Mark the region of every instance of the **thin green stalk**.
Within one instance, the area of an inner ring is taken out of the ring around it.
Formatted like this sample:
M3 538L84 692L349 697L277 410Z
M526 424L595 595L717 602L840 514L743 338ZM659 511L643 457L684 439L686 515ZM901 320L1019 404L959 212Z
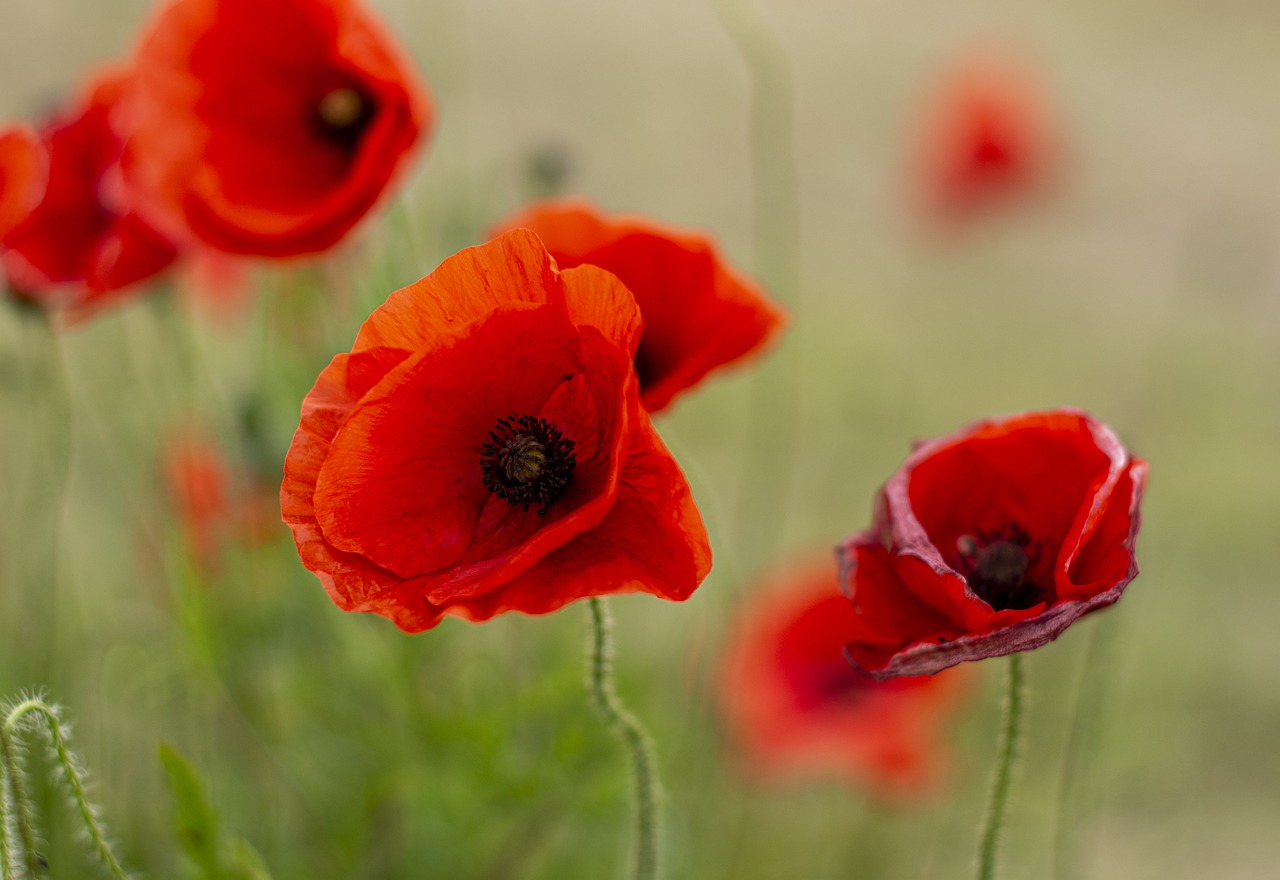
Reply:
M115 880L130 880L128 875L113 852L95 806L89 800L78 759L70 749L67 736L59 717L57 708L38 698L29 698L20 702L9 711L1 732L5 750L4 758L11 787L20 777L20 767L10 760L10 753L21 722L29 715L40 716L45 720L56 763L61 768L92 848ZM30 845L24 835L23 845L29 866L27 871L34 876L33 860L38 859L34 844L33 830ZM21 831L23 817L20 792L15 791L15 799L19 801L19 826Z
M979 844L977 880L990 880L994 877L999 838L1003 823L1018 745L1024 708L1024 676L1021 653L1013 653L1009 658L1006 695L995 770L985 822Z
M801 312L799 202L795 148L794 93L790 62L784 47L756 0L710 0L711 8L740 55L749 80L748 136L753 191L755 271L769 294L794 312ZM743 433L751 440L744 450L733 534L738 536L735 552L747 560L746 568L754 568L772 558L785 536L789 509L788 499L799 459L802 353L798 347L784 344L772 355L769 376L752 385Z
M602 598L590 597L589 607L592 624L589 659L588 689L597 708L629 752L633 780L634 848L633 880L654 880L659 874L659 849L657 812L658 790L653 749L648 737L632 714L624 707L614 691L612 676L613 654L612 623Z
M1113 621L1094 621L1089 629L1070 711L1070 721L1059 775L1057 800L1053 816L1051 843L1052 880L1064 880L1079 873L1074 869L1077 854L1070 844L1070 834L1076 823L1072 820L1080 816L1080 806L1076 803L1079 785L1090 778L1080 770L1086 754L1094 754L1100 718L1110 676L1097 671L1108 669L1107 656Z

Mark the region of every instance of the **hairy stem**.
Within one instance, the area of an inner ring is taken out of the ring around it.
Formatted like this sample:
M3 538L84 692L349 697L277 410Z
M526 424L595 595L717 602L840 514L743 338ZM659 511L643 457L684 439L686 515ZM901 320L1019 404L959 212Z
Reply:
M996 765L985 822L978 848L978 880L993 880L999 837L1003 823L1017 750L1024 707L1024 675L1021 653L1012 653L1009 658L1007 682L1008 686L1005 698Z
M5 761L11 787L20 777L20 767L10 763L9 753L20 725L27 716L37 716L44 719L56 762L61 769L74 801L80 818L93 850L115 880L130 880L112 849L96 808L89 799L78 759L70 749L66 731L59 717L58 709L37 698L30 698L20 702L10 710L4 721L2 733L5 746ZM23 847L29 864L38 857L34 848L34 830L32 830L32 842L29 847L24 833ZM19 801L18 810L20 831L23 825L22 796L15 789L15 799ZM34 870L29 867L28 872L34 874Z
M4 796L6 838L11 827L17 827L17 843L6 841L4 854L8 869L16 879L36 876L39 869L38 845L33 808L27 793L20 748L13 733L7 724L0 731L0 758L3 762L5 787Z
M659 852L657 810L658 790L653 749L647 736L635 718L621 703L614 690L612 678L613 653L612 623L602 599L593 596L589 601L592 630L589 651L588 689L597 708L629 752L632 773L635 847L632 880L655 880L659 870Z

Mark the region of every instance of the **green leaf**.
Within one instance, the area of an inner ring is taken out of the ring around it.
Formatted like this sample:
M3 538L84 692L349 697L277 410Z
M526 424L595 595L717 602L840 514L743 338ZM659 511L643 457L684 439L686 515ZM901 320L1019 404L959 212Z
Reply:
M229 869L225 875L228 880L271 880L271 876L260 856L254 848L243 838L236 836L229 843L226 849L229 865Z
M220 830L218 817L207 797L202 783L189 761L168 743L162 741L159 746L159 757L167 775L170 787L176 802L177 836L183 851L200 870L205 880L220 880L223 876L219 855Z

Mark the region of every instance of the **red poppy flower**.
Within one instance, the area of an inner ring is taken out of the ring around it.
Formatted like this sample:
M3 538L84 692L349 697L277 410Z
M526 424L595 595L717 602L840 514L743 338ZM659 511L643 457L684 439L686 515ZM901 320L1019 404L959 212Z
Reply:
M136 212L119 185L119 161L123 144L113 128L113 117L127 88L127 75L113 71L91 82L82 100L43 127L39 136L48 174L41 195L25 216L0 237L4 270L16 294L49 306L79 306L104 301L106 295L155 276L170 265L178 255L174 245Z
M301 422L286 460L281 502L303 561L343 610L380 612L408 632L428 629L449 613L480 621L505 611L548 613L579 597L640 590L670 599L686 599L710 569L707 536L682 473L659 439L640 404L632 361L641 323L633 298L615 277L590 266L560 272L534 234L518 230L447 259L433 274L395 293L366 321L350 353L335 356L303 403Z
M498 229L528 228L537 233L562 269L590 263L616 275L633 292L643 317L644 330L636 357L643 405L652 413L665 408L677 394L697 384L711 370L736 360L765 345L785 323L785 316L754 284L727 265L710 240L697 234L669 229L640 218L603 216L589 204L570 201L537 204L500 222Z
M432 118L430 103L394 44L368 11L353 0L179 0L166 6L147 30L137 54L138 78L125 169L130 184L168 226L224 252L279 257L322 251L339 241L375 204Z
M842 588L852 601L856 617L846 655L859 668L876 678L933 673L958 663L1035 648L1055 638L1076 618L1115 602L1138 571L1134 551L1147 463L1130 455L1110 429L1078 410L1065 409L980 422L917 447L881 490L872 527L847 539L840 548Z
M0 241L6 232L23 219L38 202L45 186L45 156L37 135L25 126L14 126L0 133Z
M1029 193L1045 184L1054 170L1057 146L1045 99L1029 72L1014 64L991 58L971 60L952 72L927 110L919 171L928 214L944 222L958 222L1012 198Z
M850 668L841 653L849 631L856 623L851 605L839 594L835 563L828 554L819 562L810 562L770 580L750 603L730 638L723 671L722 700L731 733L740 744L752 770L769 779L800 777L838 777L886 796L899 797L922 793L937 786L944 775L946 758L935 734L966 683L958 670L934 676L906 677L880 683Z

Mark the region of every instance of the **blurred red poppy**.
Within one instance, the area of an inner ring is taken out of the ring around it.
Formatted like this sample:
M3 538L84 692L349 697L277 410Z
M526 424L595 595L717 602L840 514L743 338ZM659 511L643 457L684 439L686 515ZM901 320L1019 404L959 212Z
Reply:
M954 224L1017 197L1026 195L1047 184L1058 165L1058 144L1046 98L1031 72L1022 66L993 55L967 60L950 73L926 110L918 169L926 210L932 219Z
M921 794L937 787L945 776L946 756L937 738L938 729L966 685L966 676L956 669L934 676L907 677L881 682L858 673L843 658L842 649L855 620L851 605L839 594L835 562L827 553L821 561L812 561L772 577L750 601L728 642L722 680L722 701L730 731L741 746L750 771L768 779L837 777L881 795L896 798Z
M751 281L728 265L710 240L698 234L670 229L638 217L605 217L591 205L575 201L538 203L500 222L496 229L530 228L537 233L562 269L590 263L616 275L632 292L643 316L644 330L636 356L643 405L652 413L665 408L677 394L697 384L708 372L743 357L767 344L785 324L785 314Z
M267 512L274 509L275 499L267 495L266 487L245 468L236 466L211 433L188 425L169 434L162 451L163 474L167 495L181 525L187 549L198 567L207 574L217 573L222 555L231 542L257 542L269 538L279 527L278 519Z
M4 270L14 294L49 307L79 307L100 304L116 292L156 275L168 267L178 256L175 245L140 216L119 185L119 166L122 144L112 124L129 82L126 73L114 71L95 78L79 101L40 129L40 146L47 169L41 193L29 210L0 237ZM26 166L33 160L29 153L18 162ZM20 156L26 151L18 147L14 152Z
M581 597L639 590L677 601L690 595L711 567L707 536L683 475L655 432L639 402L633 359L641 321L631 294L609 273L587 266L560 272L534 234L518 230L447 259L433 274L395 293L364 323L351 352L335 356L303 403L301 423L287 457L280 502L302 558L341 609L382 613L408 632L431 628L448 613L479 621L505 611L545 614Z
M25 126L17 125L0 132L0 241L6 232L23 219L38 202L45 187L47 170L44 151L35 133Z
M846 654L857 667L876 678L933 673L958 663L1035 648L1053 640L1079 616L1114 603L1138 571L1134 551L1147 463L1130 455L1110 429L1079 410L1064 409L979 422L953 434L919 445L880 491L872 528L849 537L840 548L842 586L856 613Z
M178 0L165 6L144 35L136 57L138 76L132 104L131 132L124 163L128 183L166 227L223 252L279 257L318 252L338 242L376 203L431 120L432 106L397 47L365 8L354 0Z

